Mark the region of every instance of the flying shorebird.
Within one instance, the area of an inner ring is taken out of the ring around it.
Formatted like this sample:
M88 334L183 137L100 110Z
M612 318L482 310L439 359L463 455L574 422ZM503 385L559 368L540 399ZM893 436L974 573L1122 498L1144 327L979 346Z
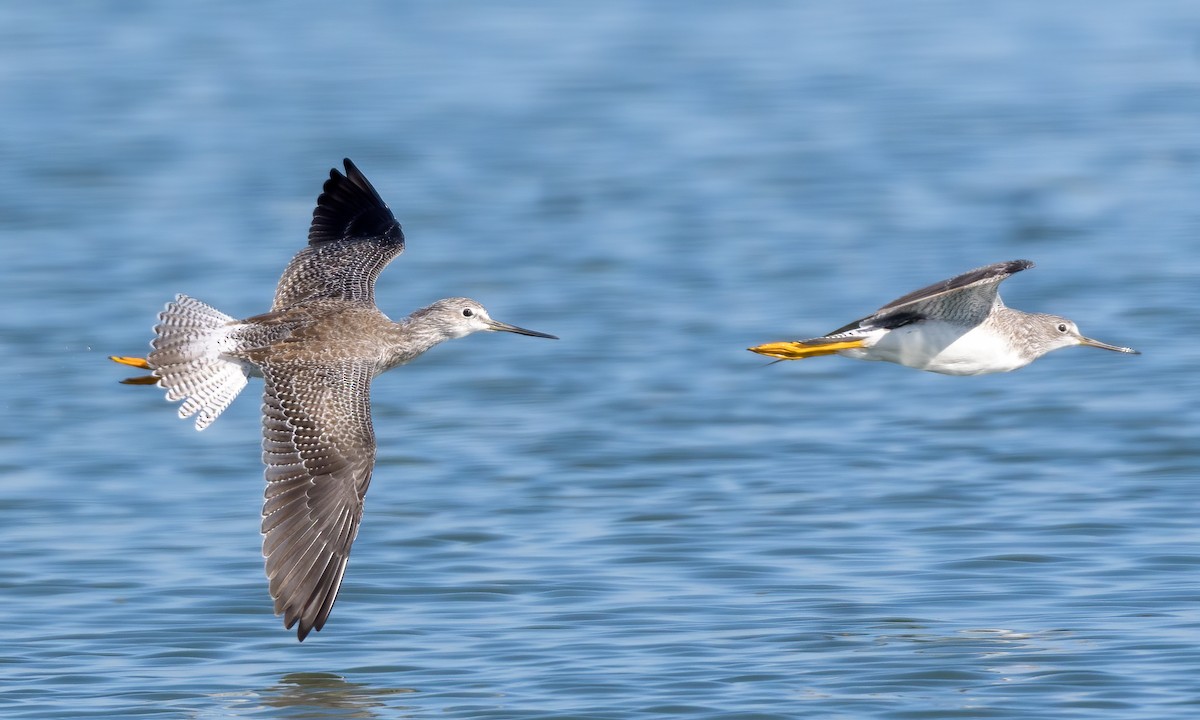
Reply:
M921 370L952 375L975 375L1015 370L1058 348L1080 345L1139 355L1135 349L1110 345L1081 335L1075 323L1064 317L1019 311L1005 306L998 293L1000 283L1013 274L1034 266L1030 260L1017 260L985 266L907 294L871 314L821 337L795 341L772 342L748 349L754 352L783 360L791 360L834 354L858 359L891 362Z
M373 377L412 360L441 342L481 331L501 331L546 338L556 337L498 322L478 302L465 298L442 299L394 323L374 303L374 284L382 269L405 249L402 228L365 176L346 158L344 175L333 168L314 209L307 246L296 254L280 278L271 311L240 321L186 295L180 295L161 312L148 357L111 357L117 362L152 371L150 375L122 381L129 384L154 384L167 390L167 400L181 401L180 418L196 415L195 428L202 431L228 407L251 377L263 377L263 458L267 485L262 515L263 555L276 615L283 614L286 629L298 623L298 640L324 626L340 588L353 541L357 534L377 452L368 394Z

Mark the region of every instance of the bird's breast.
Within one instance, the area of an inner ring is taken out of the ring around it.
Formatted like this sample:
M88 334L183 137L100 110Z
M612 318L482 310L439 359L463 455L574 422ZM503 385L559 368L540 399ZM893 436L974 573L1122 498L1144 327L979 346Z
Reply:
M975 375L1011 371L1028 364L1031 359L987 325L964 326L947 323L926 321L880 333L877 340L868 347L843 353L861 359L886 361L922 370L953 375Z

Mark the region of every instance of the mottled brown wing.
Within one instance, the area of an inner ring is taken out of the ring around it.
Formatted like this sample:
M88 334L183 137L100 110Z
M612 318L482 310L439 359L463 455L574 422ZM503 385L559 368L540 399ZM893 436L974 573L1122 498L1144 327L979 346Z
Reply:
M968 323L981 320L989 314L998 297L999 284L1010 275L1035 266L1030 260L1014 260L984 266L909 293L888 303L871 315L853 322L828 334L832 336L866 327L892 327L910 323L932 316Z
M283 614L287 629L299 621L298 636L302 641L310 631L322 629L338 593L362 515L364 498L371 478L376 449L370 414L369 387L374 368L364 362L327 365L294 361L263 366L265 385L263 408L263 459L267 484L262 522L263 554L276 614Z
M374 283L379 274L404 248L404 236L400 225L369 181L349 159L344 159L345 175L333 168L314 209L308 245L296 255L285 270L278 284L272 310L278 310L315 298L333 298L373 305Z

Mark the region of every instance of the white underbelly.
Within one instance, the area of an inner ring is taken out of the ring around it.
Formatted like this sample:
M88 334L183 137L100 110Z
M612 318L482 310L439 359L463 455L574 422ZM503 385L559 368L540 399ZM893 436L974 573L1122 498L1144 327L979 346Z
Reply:
M963 333L962 327L941 323L920 322L892 330L880 332L877 341L863 348L841 351L843 355L860 359L892 362L917 369L952 375L972 375L1010 371L1027 365L1030 359L1015 350L1011 344L985 326L976 326Z

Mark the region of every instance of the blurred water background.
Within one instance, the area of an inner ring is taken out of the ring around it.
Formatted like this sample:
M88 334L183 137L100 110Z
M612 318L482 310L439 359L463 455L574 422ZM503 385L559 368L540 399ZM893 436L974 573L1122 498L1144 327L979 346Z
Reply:
M5 383L0 393L0 714L7 718L1146 718L1193 718L1200 714L1200 459L1197 448L1200 342L1200 5L1191 0L954 2L555 3L12 2L0 6L0 329ZM347 580L328 626L301 645L271 614L257 535L262 488L256 383L213 427L198 435L154 389L124 387L106 355L143 352L161 304L183 291L240 317L266 310L279 272L302 243L322 179L346 155L358 163L405 225L409 250L381 276L378 302L394 318L443 296L475 296L502 320L562 336L557 343L489 334L447 344L374 384L379 460ZM960 379L835 358L768 366L748 345L827 332L918 286L1014 257L1039 263L1004 286L1010 305L1072 316L1086 335L1144 350L1141 357L1070 348L1011 374Z

